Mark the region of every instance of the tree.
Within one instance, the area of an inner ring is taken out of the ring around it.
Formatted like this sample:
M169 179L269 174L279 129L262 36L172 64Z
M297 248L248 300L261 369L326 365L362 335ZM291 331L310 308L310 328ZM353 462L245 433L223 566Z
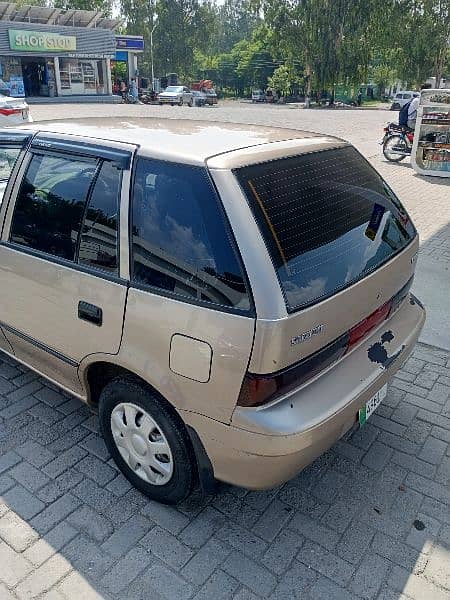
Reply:
M55 0L52 3L54 7L59 8L66 10L78 9L81 10L92 10L99 11L106 16L110 16L112 9L112 0Z
M371 79L378 89L378 93L380 97L384 95L385 89L390 86L396 81L397 77L396 70L386 63L382 63L372 67L369 71Z
M299 79L293 69L287 65L280 65L273 73L273 74L269 79L269 86L274 90L279 90L285 94L288 95L291 91L295 85L299 83Z
M219 27L217 43L217 48L219 53L229 53L235 44L242 40L250 40L253 32L262 21L257 10L253 5L252 0L225 0L224 3L218 6L218 13Z
M329 89L341 81L358 84L366 80L372 52L378 34L383 25L383 16L390 1L368 0L261 0L267 24L279 35L278 47L283 56L295 64L303 64L308 98L313 87L317 90Z

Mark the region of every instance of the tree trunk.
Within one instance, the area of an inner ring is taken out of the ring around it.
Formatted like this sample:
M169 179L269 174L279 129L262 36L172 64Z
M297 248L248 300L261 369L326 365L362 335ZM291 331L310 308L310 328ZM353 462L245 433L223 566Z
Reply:
M311 85L311 68L308 62L306 65L306 70L307 82L305 98L305 108L310 108Z
M443 47L440 51L437 59L435 75L435 86L438 90L440 87L443 73L444 67L445 58L447 50L447 47Z

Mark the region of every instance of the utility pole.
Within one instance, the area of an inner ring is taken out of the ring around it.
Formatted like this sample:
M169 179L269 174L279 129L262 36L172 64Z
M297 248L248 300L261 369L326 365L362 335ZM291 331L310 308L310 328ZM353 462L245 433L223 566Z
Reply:
M152 86L153 91L155 88L154 66L153 47L153 34L155 29L157 25L157 14L153 12L152 17L152 27L150 31L150 40L151 62L151 66Z

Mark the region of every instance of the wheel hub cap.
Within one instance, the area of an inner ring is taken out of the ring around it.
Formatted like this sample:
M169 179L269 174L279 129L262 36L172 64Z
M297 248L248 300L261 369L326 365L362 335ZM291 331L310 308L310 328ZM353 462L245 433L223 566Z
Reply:
M173 458L169 444L159 425L151 415L140 407L131 403L121 403L114 408L111 414L111 429L114 441L123 459L131 470L143 480L153 485L163 485L169 482L173 474Z

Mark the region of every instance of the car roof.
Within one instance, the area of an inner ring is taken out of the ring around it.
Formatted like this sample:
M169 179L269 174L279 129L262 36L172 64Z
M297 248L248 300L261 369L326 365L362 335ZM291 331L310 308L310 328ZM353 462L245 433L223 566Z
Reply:
M139 153L159 159L203 165L210 157L246 149L246 164L251 164L251 148L258 148L258 157L265 149L273 154L274 144L282 150L286 143L292 155L292 146L296 149L296 153L311 151L311 143L316 150L339 146L345 144L339 139L310 132L245 124L226 123L185 119L165 119L148 117L130 118L122 117L95 117L73 120L69 119L37 122L20 128L39 132L88 137L97 140L106 140L131 144L139 146Z

